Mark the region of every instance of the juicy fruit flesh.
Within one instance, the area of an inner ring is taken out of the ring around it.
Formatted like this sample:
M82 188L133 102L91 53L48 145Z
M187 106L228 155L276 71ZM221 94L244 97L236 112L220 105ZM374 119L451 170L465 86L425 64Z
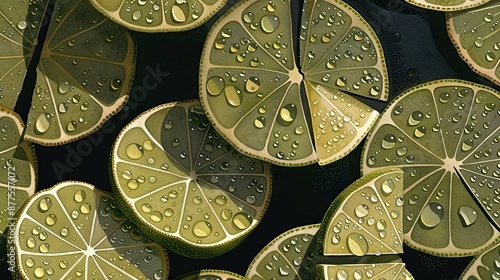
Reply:
M317 161L321 164L327 164L348 154L361 140L373 124L378 113L349 94L383 100L387 100L387 79L384 59L376 35L356 11L341 1L306 1L302 17L303 28L300 33L301 73L295 63L292 45L290 3L271 1L246 1L236 6L215 25L207 40L201 66L200 99L211 120L224 137L245 153L281 165L289 166L310 164ZM306 80L306 94L311 115L306 117L301 92L301 83ZM308 119L312 119L312 127L308 125Z
M421 85L409 90L396 99L385 111L366 144L362 161L363 173L383 167L399 167L405 171L404 181L405 185L404 227L405 239L410 245L433 254L449 256L459 256L472 254L492 244L500 236L491 222L498 226L498 208L494 202L496 195L492 187L499 183L497 166L499 162L497 152L500 143L499 116L499 94L491 89L470 83L456 80L440 80Z
M91 275L98 278L120 277L126 279L148 278L153 279L166 279L168 275L168 260L161 247L147 239L137 227L132 224L118 208L112 196L97 190L89 184L78 182L62 182L52 188L39 193L32 197L22 212L15 230L17 239L16 250L19 270L26 279L50 278L61 279L70 277L83 278Z
M166 238L176 238L193 247L215 247L226 243L230 244L255 227L266 209L270 194L270 174L269 166L257 160L245 157L238 153L214 131L203 112L198 102L186 102L160 106L147 112L131 123L121 134L115 146L114 170L113 174L119 191L140 221Z

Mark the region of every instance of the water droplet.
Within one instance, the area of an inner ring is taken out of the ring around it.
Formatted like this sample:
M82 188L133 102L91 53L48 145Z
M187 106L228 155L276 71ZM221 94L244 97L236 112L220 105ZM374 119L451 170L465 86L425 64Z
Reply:
M369 213L369 208L368 206L364 204L359 204L355 209L355 214L358 218L362 218L367 216Z
M356 255L357 256L364 256L368 251L368 243L364 236L358 233L351 233L347 238L347 243L348 247L352 254Z
M152 213L151 211L150 217L153 222L159 222L163 219L163 215L161 213L157 211L153 211Z
M476 210L468 206L461 206L459 209L459 213L462 220L463 225L466 227L470 226L476 222L478 216Z
M245 90L250 93L253 93L259 90L260 88L260 80L257 78L259 77L251 77L246 81L245 86Z
M171 10L172 18L175 22L182 23L186 21L187 17L186 15L180 6L176 5L173 5Z
M240 106L242 101L243 97L240 90L237 88L233 86L225 86L224 89L225 96L228 103L230 105L234 107L236 107Z
M266 123L266 119L262 116L258 117L257 117L254 122L254 126L259 129L260 129L264 128Z
M240 212L235 214L232 221L234 226L238 229L240 230L244 230L248 228L252 224L253 220L253 217L249 214L244 212Z
M424 116L422 112L418 111L414 111L408 118L408 122L407 120L408 125L413 126L419 125L421 121L422 121Z
M85 215L90 213L91 209L91 205L89 203L85 203L80 206L80 212Z
M31 249L33 249L36 245L36 241L33 237L29 237L26 242L26 246Z
M393 111L393 114L397 116L398 115L399 115L403 112L404 108L403 105L399 105L395 106L395 107Z
M35 123L35 127L34 132L37 134L43 134L47 132L50 127L50 123L49 118L50 120L50 115L44 114L46 113L41 113L36 119Z
M279 27L280 21L278 17L273 15L267 15L263 16L260 22L261 27L264 32L267 33L271 33L273 32Z
M421 127L417 127L414 131L414 137L417 138L423 138L421 137L425 136L426 132L426 127L424 126L419 126Z
M390 179L382 182L381 189L383 194L387 196L392 193L395 187L395 184L392 179L391 181Z
M57 221L57 217L53 214L51 214L46 217L45 222L48 226L53 226Z
M139 20L142 16L142 15L141 11L137 10L133 12L132 15L132 19L135 21Z
M50 208L52 204L51 199L46 197L45 198L41 198L41 200L39 202L38 207L39 211L43 213L48 211Z
M220 94L223 90L225 86L225 82L224 81L221 77L217 76L212 76L207 82L207 86L206 84L207 90L207 92L211 95L216 96Z
M36 267L38 268L35 268L34 272L33 272L36 278L43 278L45 275L45 268L41 267Z
M142 157L144 153L143 148L142 146L138 144L132 143L133 144L129 144L126 149L126 153L129 158L134 160L139 159Z
M496 60L496 56L493 52L489 51L488 51L485 56L485 57L488 62L492 62Z
M110 88L112 91L116 91L120 89L122 85L122 81L119 79L113 79L110 84Z
M444 215L444 210L442 206L440 204L432 202L423 208L423 209L420 216L420 220L423 225L428 228L432 228L437 226L441 221Z
M470 139L467 139L462 142L461 149L463 152L467 152L468 151L473 147L474 143L473 144L473 139L469 138Z
M210 235L212 231L212 225L209 223L205 221L199 221L201 222L197 222L193 227L193 234L197 237L202 238L206 237Z
M393 134L389 134L385 136L382 141L382 148L387 149L392 149L396 144L396 138Z
M297 115L297 109L295 105L296 104L288 104L281 108L281 109L279 113L278 123L279 123L284 126L287 126L291 124L295 119Z

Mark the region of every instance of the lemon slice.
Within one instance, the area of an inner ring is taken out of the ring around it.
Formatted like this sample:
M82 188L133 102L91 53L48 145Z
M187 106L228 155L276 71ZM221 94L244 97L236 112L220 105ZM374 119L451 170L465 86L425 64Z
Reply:
M1 1L0 6L0 37L0 106L13 110L19 95L21 91L25 76L37 44L37 38L49 0L31 1L9 1Z
M212 27L205 43L200 65L200 100L210 120L221 135L243 153L281 166L300 166L318 162L323 165L342 158L358 145L376 120L378 112L358 100L355 96L386 100L388 95L388 76L383 52L376 34L360 14L343 2L338 0L318 1L305 1L302 13L300 36L300 66L295 62L294 43L290 13L290 1L242 1L220 18Z
M460 279L469 280L476 280L483 279L481 280L492 279L497 279L500 275L500 244L498 244L493 247L485 251L479 255L474 258L464 271L460 277Z
M490 1L491 0L405 0L407 3L426 9L441 11L454 11L467 9L479 6Z
M396 255L402 252L402 210L403 174L402 170L388 168L364 176L355 182L336 197L326 212L321 224L316 224L295 228L283 233L265 246L252 261L245 275L252 280L271 279L361 279L365 278L383 279L412 279L411 275L406 269L404 264Z
M137 0L139 1L111 0L90 0L91 3L100 11L114 21L130 29L142 32L162 32L183 31L192 29L204 23L209 19L226 4L227 0L199 0L169 1L165 0L155 1Z
M97 189L88 183L73 181L64 181L46 190L41 191L32 196L19 213L15 229L16 243L16 258L19 272L24 279L86 279L90 278L101 279L117 278L122 279L167 279L169 271L168 258L163 248L145 237L139 229L127 219L123 213L119 210L115 201L111 195Z
M498 51L500 47L498 43L500 40L500 35L495 31L496 25L500 17L500 3L497 1L493 1L477 8L449 13L446 13L447 19L446 19L448 34L462 59L466 62L473 71L487 78L498 85L500 85L500 69L498 65L500 58Z
M498 230L500 219L495 186L500 184L498 166L500 162L498 152L500 148L500 96L498 92L488 87L460 80L437 80L416 86L399 95L384 111L378 123L367 139L363 150L362 163L362 172L367 173L385 167L398 167L405 171L404 189L405 200L404 207L404 228L405 242L411 247L437 256L452 257L475 255L494 244L500 237Z
M245 277L230 271L214 269L202 269L201 271L195 272L176 278L178 280L249 280L249 279Z
M189 257L204 258L221 254L234 247L256 227L267 208L271 194L271 178L270 165L242 155L236 151L215 131L206 117L198 101L193 101L164 104L143 113L124 128L116 139L112 151L112 173L115 185L117 200L124 211L148 236L175 252Z
M106 18L92 7L88 1L81 0L77 1L56 1L55 7L43 47L41 56L37 69L37 78L27 123L25 139L44 145L60 145L82 138L100 128L107 119L119 111L127 100L135 70L135 44L127 30Z
M3 176L0 177L0 209L0 231L3 232L9 224L15 220L15 215L18 210L24 203L35 191L37 183L37 175L38 167L34 148L32 144L26 141L22 140L22 134L24 130L24 125L20 117L13 111L0 107L0 135L2 139L0 142L0 165L3 169Z

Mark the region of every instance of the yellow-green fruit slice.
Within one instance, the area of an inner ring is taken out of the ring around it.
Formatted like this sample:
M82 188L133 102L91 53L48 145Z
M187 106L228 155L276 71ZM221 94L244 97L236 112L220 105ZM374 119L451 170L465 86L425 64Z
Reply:
M464 271L460 277L460 280L476 280L497 279L500 275L500 244L498 244L493 247L485 251L479 255L474 258Z
M19 213L15 229L16 244L15 246L18 269L23 279L108 279L112 278L127 279L167 279L169 271L168 258L163 248L145 237L141 231L119 210L113 196L102 191L87 183L74 181L64 181L48 189L39 192L31 197Z
M496 1L492 1L477 8L447 13L447 28L449 36L462 59L466 62L473 71L489 79L500 86L500 69L499 65L500 57L500 35L496 30L497 23L500 18L500 2Z
M18 210L24 203L35 191L37 183L37 162L33 145L26 141L22 140L22 134L24 130L24 125L20 117L14 112L4 108L0 107L0 136L2 140L0 140L0 165L4 169L0 178L0 210L0 231L3 232L12 221L15 221L15 215Z
M185 31L196 27L204 23L208 20L220 9L224 6L227 0L194 0L172 1L162 0L154 1L140 0L136 1L114 0L90 0L91 3L100 11L114 21L130 29L142 32L164 32Z
M332 279L383 279L406 280L414 279L412 275L405 269L405 263L395 262L393 263L387 263L369 264L371 265L364 264L342 265L319 265L317 268L317 275L316 279L323 279L327 280Z
M27 69L33 55L36 46L38 42L37 38L49 0L31 1L25 1L3 0L0 5L0 36L0 106L13 110L22 88Z
M413 248L438 256L455 257L476 255L499 240L500 208L497 203L499 181L500 147L500 93L490 88L469 82L458 80L436 80L413 87L398 96L384 111L379 121L368 137L364 147L362 159L362 172L366 173L386 167L397 167L404 170L404 216L403 229L406 243Z
M467 9L479 6L485 4L491 0L405 0L407 3L426 9L441 11L454 11Z
M360 257L368 255L398 254L403 252L403 238L402 234L403 220L403 170L386 168L367 174L352 184L336 197L325 214L318 234L321 245L321 250L324 255L331 256L354 255Z
M190 273L186 275L176 278L178 280L249 280L249 279L245 277L230 271L214 269L203 269L203 270L196 272Z
M115 184L117 199L127 215L150 237L174 251L185 256L203 258L222 254L235 246L257 226L267 208L271 194L271 178L270 165L255 159L244 156L236 151L215 131L206 117L198 101L163 104L142 114L125 127L115 141L112 152L112 174Z
M61 145L82 138L98 129L106 120L119 111L127 100L135 69L135 45L127 30L108 19L93 8L88 1L81 0L77 1L56 1L40 60L37 69L37 78L28 119L25 139L44 145Z
M301 19L300 42L300 70L295 60L290 1L261 1L243 1L236 5L214 24L205 43L200 66L200 100L210 120L223 137L244 154L283 166L299 166L318 162L322 165L338 160L355 148L374 123L378 113L355 98L355 95L386 101L388 94L388 78L383 51L375 33L365 20L351 7L339 0L315 1L305 1Z

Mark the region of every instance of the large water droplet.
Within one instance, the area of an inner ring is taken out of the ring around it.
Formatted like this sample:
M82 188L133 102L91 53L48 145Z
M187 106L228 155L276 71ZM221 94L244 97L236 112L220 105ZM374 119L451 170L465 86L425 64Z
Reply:
M278 17L274 15L266 15L264 16L263 16L260 22L262 30L266 33L271 33L273 32L279 27L280 21Z
M358 218L362 218L367 216L369 213L369 208L368 206L364 204L359 204L355 209L355 214Z
M459 209L459 213L462 220L463 225L466 227L470 226L476 222L478 216L476 210L468 206L461 206Z
M211 224L205 221L199 221L201 222L197 222L193 227L193 234L197 237L202 238L206 237L210 235L212 231L212 227Z
M143 148L141 145L133 143L134 144L129 144L126 149L126 153L129 158L134 160L139 159L143 156L144 153Z
M211 95L216 96L220 94L223 90L225 86L225 82L224 81L221 77L217 76L212 76L207 82L207 86L206 84L207 90L207 92Z
M414 111L408 118L408 122L407 120L408 125L413 126L419 125L421 121L422 121L424 116L422 112L418 111Z
M288 104L281 108L281 109L279 113L278 121L281 125L286 126L290 125L295 119L297 115L297 109L295 105L296 104Z
M187 17L182 8L177 5L173 5L171 10L172 18L175 22L182 23L186 21Z
M39 211L43 213L48 211L50 208L52 204L51 199L46 197L40 200L38 206Z
M253 93L259 90L260 86L260 81L258 77L251 77L246 81L245 86L245 90L250 93Z
M420 216L420 220L423 225L428 228L433 228L437 226L441 221L444 215L444 210L443 208L440 204L433 202L423 208L423 209Z
M364 236L358 233L351 233L347 238L347 243L348 247L352 254L356 255L357 256L364 256L368 251L368 243Z
M50 122L49 120L50 116L44 113L41 113L36 119L35 123L35 127L34 132L37 134L43 134L47 132L50 127Z
M396 138L393 134L389 134L385 136L382 141L382 148L387 149L392 149L396 144Z
M237 88L233 86L226 86L224 89L225 96L228 103L230 105L234 107L236 107L240 106L242 101L243 97L240 90Z
M235 214L232 221L234 226L238 229L240 230L244 230L248 228L252 223L253 219L251 215L247 213L241 212Z

